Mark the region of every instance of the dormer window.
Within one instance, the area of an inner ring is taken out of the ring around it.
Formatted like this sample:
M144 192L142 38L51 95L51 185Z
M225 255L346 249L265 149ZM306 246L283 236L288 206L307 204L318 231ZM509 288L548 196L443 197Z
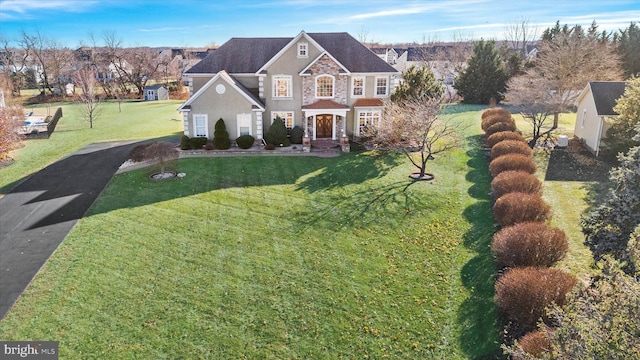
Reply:
M334 77L330 75L321 75L316 78L316 98L334 98Z
M297 46L298 51L297 52L297 57L300 58L307 58L308 56L308 43L304 42L300 42Z

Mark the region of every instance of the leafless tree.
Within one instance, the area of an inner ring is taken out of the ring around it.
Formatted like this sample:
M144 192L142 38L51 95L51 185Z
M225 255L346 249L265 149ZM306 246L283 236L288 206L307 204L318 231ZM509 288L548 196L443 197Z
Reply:
M403 152L411 162L419 171L416 178L420 179L433 178L433 175L426 172L427 163L437 155L462 146L464 127L452 117L442 117L443 104L440 98L409 99L399 104L387 102L381 122L365 128L364 136L371 147L386 150Z
M160 166L161 168L160 173L163 174L165 173L165 161L178 158L179 153L176 148L172 143L168 142L164 142L155 142L146 147L144 153L144 158L148 160L159 160Z
M555 102L559 99L549 90L553 87L553 83L545 78L535 80L525 76L520 76L509 79L508 86L509 90L507 94L509 103L516 104L522 116L528 121L532 128L531 139L528 145L533 148L541 139L545 139L550 140L550 136L555 127L550 123L553 117L554 111L560 106Z
M504 33L504 37L508 44L510 49L517 50L520 54L521 59L525 59L527 55L527 48L530 44L534 43L538 36L538 29L530 24L528 18L523 18L518 22L514 22L505 26Z
M29 54L28 50L19 49L11 45L11 40L4 38L0 38L0 43L2 44L2 48L0 51L0 62L3 66L1 68L2 76L4 80L10 83L10 86L4 86L5 91L14 96L20 96L20 91L26 84L25 77L25 73L28 68L28 62Z
M91 128L93 127L93 123L99 114L99 110L103 99L98 93L98 83L96 77L95 70L88 67L84 67L76 71L74 78L74 82L79 91L77 103L78 103L81 115L85 120L89 122Z
M6 160L8 154L21 139L18 131L24 120L24 109L20 106L0 106L0 161Z
M23 30L19 41L20 46L29 56L29 60L33 61L37 68L36 73L39 76L43 94L47 91L51 94L53 94L53 88L50 83L47 53L50 49L48 47L49 41L43 34L38 31L34 34L29 34L24 31Z

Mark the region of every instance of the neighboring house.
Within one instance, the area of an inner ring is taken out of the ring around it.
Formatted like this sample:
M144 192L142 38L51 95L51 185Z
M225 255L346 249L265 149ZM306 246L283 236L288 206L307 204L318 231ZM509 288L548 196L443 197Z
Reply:
M574 134L588 149L598 156L601 150L601 141L609 127L607 119L616 117L618 115L613 109L617 101L623 94L627 83L623 82L605 81L607 82L589 82L579 95L576 101L577 113Z
M144 101L163 100L169 100L169 92L167 88L163 85L149 85L144 88Z
M303 128L305 135L312 139L338 139L343 135L359 136L363 126L378 123L382 116L383 100L389 97L400 73L347 33L307 33L303 31L294 38L232 38L185 73L190 87L191 98L178 109L183 114L184 134L190 137L202 136L212 139L215 122L222 117L232 140L247 133L260 140L278 115L289 129L297 125Z

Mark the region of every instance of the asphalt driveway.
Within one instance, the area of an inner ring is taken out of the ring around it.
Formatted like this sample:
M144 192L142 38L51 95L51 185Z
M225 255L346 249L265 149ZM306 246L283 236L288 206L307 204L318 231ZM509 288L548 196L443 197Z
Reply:
M139 143L129 142L112 142L92 144L49 166L34 174L9 193L0 199L0 319L3 318L40 269L65 238L77 222L86 212L96 199L122 163L128 159L130 150Z

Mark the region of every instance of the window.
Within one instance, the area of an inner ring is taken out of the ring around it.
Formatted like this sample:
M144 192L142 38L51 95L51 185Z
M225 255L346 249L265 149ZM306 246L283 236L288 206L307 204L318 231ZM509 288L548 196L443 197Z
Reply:
M292 77L289 75L278 75L273 77L273 98L288 98L292 97L292 93L291 89L292 85Z
M352 95L353 97L364 96L364 77L353 77L352 80Z
M385 77L380 77L376 78L376 93L374 93L378 96L385 96L387 95L388 87L388 79Z
M334 81L334 77L330 75L321 75L316 78L316 98L332 98L333 96Z
M251 125L252 115L249 113L246 113L242 114L237 114L237 130L238 136L247 135L252 135L251 129Z
M365 111L358 111L358 122L357 135L360 135L364 127L369 126L378 126L381 116L381 110L367 110Z
M287 111L275 112L275 111L271 113L271 118L272 122L279 116L283 121L287 129L292 129L294 126L294 113L291 111Z
M206 114L194 114L193 118L194 120L194 136L197 137L208 137L208 115Z
M298 44L298 48L297 57L300 58L307 58L308 56L308 44L305 42L301 42L299 43Z
M587 110L585 109L584 108L581 120L581 128L584 129L586 120Z

